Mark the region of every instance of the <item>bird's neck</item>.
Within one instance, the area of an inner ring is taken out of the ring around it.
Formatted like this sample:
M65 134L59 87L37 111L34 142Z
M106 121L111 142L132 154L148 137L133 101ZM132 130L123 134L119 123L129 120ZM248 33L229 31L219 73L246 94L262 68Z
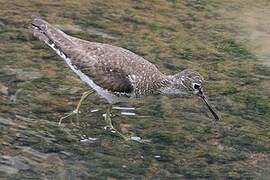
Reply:
M158 91L159 93L169 95L173 95L186 94L184 85L183 84L179 78L175 78L178 76L176 75L164 75L163 79L160 81Z

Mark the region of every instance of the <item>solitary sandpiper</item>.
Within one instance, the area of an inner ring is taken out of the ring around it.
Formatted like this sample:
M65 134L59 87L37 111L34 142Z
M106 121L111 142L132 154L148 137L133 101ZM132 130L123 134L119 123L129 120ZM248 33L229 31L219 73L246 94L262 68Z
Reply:
M128 139L114 128L112 124L110 114L111 116L112 105L116 103L126 101L130 98L137 98L154 94L175 95L180 97L185 94L194 94L201 98L214 116L215 120L219 120L218 116L210 106L203 92L203 88L204 78L196 71L188 69L182 71L174 75L165 75L158 70L155 65L146 60L142 57L126 49L106 44L85 41L75 37L69 36L59 29L53 26L39 17L34 17L32 21L32 30L33 34L53 49L57 54L63 58L68 65L80 78L83 81L93 89L93 90L84 93L76 109L68 115L60 119L59 124L60 125L63 119L79 112L79 107L84 99L95 91L102 97L106 99L109 103L105 119L111 129L126 139Z

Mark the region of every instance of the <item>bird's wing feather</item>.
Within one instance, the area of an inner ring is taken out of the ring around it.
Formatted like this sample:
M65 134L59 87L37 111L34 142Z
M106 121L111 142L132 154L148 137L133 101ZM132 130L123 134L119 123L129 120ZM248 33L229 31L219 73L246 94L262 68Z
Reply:
M122 68L123 64L127 62L124 56L119 55L116 51L123 49L121 48L104 44L91 42L83 40L70 36L68 37L79 46L82 50L82 54L85 54L85 56L76 56L80 58L73 57L72 63L78 67L81 71L92 79L96 84L105 89L112 92L119 93L131 93L134 89L133 85L129 78L129 73Z
M86 64L82 63L81 63L76 66L80 69L81 73L82 72L93 80L94 83L103 88L111 92L118 93L125 93L127 94L132 92L133 88L132 84L129 79L128 76L122 69L116 68L111 69L110 67L106 66L105 66L101 63L97 63L93 65L90 66Z
M134 92L134 94L145 94L155 87L159 81L163 78L163 74L156 68L156 66L134 53L126 49L110 45L86 41L68 35L39 17L35 17L32 22L33 30L34 35L38 37L47 44L54 47L54 49L59 50L64 55L63 57L70 59L72 65L76 66L78 70L79 70L92 79L94 83L109 91L117 93L129 93Z

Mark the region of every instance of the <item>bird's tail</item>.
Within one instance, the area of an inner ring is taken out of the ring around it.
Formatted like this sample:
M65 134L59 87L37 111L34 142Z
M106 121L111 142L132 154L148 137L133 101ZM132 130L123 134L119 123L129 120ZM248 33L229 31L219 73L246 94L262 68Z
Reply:
M45 42L47 44L53 48L62 52L62 53L69 54L69 50L70 50L72 46L77 46L70 40L69 36L57 28L53 26L41 18L36 16L33 16L32 19L32 29L31 27L34 36Z

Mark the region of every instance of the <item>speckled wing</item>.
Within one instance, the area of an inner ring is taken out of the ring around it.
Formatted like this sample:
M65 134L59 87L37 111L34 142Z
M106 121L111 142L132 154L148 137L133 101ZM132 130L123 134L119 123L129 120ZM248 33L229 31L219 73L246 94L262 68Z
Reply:
M113 92L117 94L125 94L133 92L133 87L128 77L127 73L123 71L121 64L118 59L110 59L113 58L119 58L113 55L116 47L106 45L98 43L93 43L71 37L42 19L39 17L34 17L32 23L33 28L32 29L33 34L41 40L58 50L67 58L71 60L72 65L89 77L94 83L106 90Z
M122 48L117 47L105 44L90 42L73 37L69 36L72 42L76 43L81 50L80 50L79 54L75 55L75 53L71 58L73 64L82 72L93 80L95 84L111 92L118 94L127 94L131 93L134 89L132 82L130 80L128 70L130 68L123 68L126 63L126 58L117 52L120 50L122 50Z
M106 44L91 42L79 39L75 37L69 37L75 43L81 46L87 54L84 58L80 58L78 63L74 62L72 63L80 65L85 63L84 67L80 67L80 69L95 81L99 85L115 92L125 92L130 93L131 91L134 96L139 97L152 93L153 89L160 85L164 76L156 67L156 66L146 60L142 57L126 49ZM88 65L90 65L89 70L84 69Z
M157 68L155 65L146 60L142 57L128 50L123 48L110 45L86 41L78 38L69 36L70 39L75 43L81 46L87 54L84 59L81 58L79 59L80 63L87 62L84 64L89 64L94 63L90 66L95 68L93 70L88 72L84 71L87 74L97 82L99 81L101 86L117 86L112 89L119 91L123 89L127 92L131 91L136 97L140 97L146 95L150 93L159 86L162 85L164 76ZM109 75L107 83L103 82L107 77ZM102 75L95 75L102 72ZM110 76L112 72L113 76ZM112 85L112 82L116 84ZM95 72L95 74L91 73Z
M78 69L93 80L93 82L104 89L105 89L116 94L128 94L132 92L133 88L132 84L129 79L128 76L122 69L118 68L112 68L109 66L104 65L102 62L94 63L90 66L86 63L80 62L82 63L75 63L77 62L73 63L76 65Z

